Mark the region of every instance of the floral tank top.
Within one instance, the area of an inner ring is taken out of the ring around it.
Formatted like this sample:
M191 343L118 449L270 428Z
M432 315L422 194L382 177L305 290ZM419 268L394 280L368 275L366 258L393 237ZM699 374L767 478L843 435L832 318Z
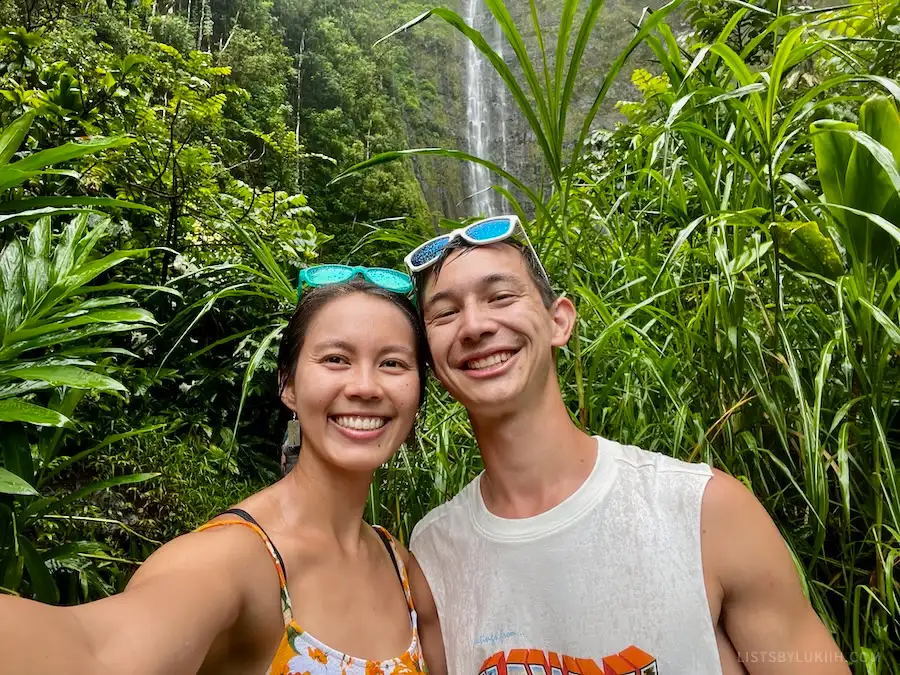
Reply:
M326 645L304 630L294 621L287 583L284 563L279 553L265 532L248 513L240 509L232 509L224 513L237 515L240 519L213 521L200 526L197 531L227 525L239 525L254 530L264 542L276 567L280 584L282 608L285 630L269 671L269 675L424 675L425 671L418 633L417 620L409 585L407 571L398 553L395 542L389 533L379 526L373 526L385 545L397 572L408 606L412 631L411 644L402 655L387 661L372 661L348 655Z

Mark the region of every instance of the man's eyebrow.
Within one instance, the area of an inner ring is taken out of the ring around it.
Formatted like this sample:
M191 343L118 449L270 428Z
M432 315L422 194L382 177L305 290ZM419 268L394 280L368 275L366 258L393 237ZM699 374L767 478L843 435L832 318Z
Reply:
M480 282L480 286L487 286L499 283L509 283L521 289L525 287L522 282L517 276L503 273L493 273L483 278Z
M425 304L423 309L423 313L429 309L435 304L441 301L445 300L450 299L454 297L454 293L449 290L444 290L436 293L429 298Z
M525 288L524 284L517 276L503 273L494 273L486 276L479 280L478 286L482 288L501 283L507 283L512 285L521 290ZM435 293L425 302L424 311L428 310L435 304L443 300L452 299L456 294L450 289Z

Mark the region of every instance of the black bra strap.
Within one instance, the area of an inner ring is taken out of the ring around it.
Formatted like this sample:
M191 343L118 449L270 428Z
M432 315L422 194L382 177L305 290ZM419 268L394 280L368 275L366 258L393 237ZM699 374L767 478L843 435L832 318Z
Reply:
M232 508L223 512L222 515L229 514L233 514L257 527L263 534L274 552L286 583L287 579L286 567L282 557L269 536L259 524L249 513L242 509L238 508Z

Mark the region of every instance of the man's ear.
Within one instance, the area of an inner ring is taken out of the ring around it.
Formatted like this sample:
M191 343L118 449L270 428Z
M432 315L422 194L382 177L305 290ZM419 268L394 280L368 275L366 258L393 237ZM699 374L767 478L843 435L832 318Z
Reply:
M567 343L570 337L574 327L576 318L576 311L573 303L567 297L559 297L554 302L549 309L553 323L553 331L551 337L551 345L554 347L561 347Z

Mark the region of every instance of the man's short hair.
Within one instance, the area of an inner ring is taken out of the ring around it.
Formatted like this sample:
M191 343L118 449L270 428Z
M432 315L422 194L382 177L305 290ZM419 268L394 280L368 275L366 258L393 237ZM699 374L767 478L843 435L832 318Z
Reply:
M542 266L536 255L530 247L514 239L509 238L494 244L510 246L520 253L525 263L530 277L538 289L543 305L549 309L558 296L550 284ZM468 242L460 237L458 237L445 247L441 258L429 267L414 275L417 303L420 313L424 310L423 295L426 282L439 276L440 272L450 253L457 251L464 251L471 250L479 246Z

